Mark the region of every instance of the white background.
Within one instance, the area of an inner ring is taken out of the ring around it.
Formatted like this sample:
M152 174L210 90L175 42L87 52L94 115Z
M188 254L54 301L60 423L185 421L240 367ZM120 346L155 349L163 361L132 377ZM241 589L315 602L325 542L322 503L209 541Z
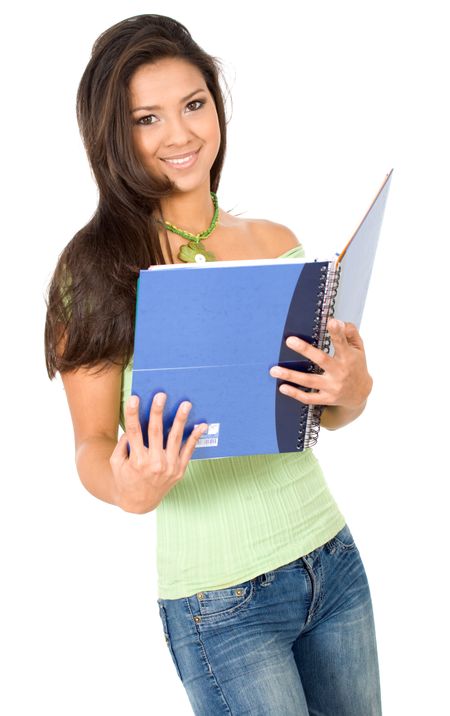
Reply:
M234 213L279 221L294 230L310 256L323 256L340 250L362 217L389 169L395 168L361 332L375 384L367 409L358 421L336 432L322 431L316 451L332 491L355 536L369 576L376 618L385 716L443 714L448 708L448 610L446 529L448 521L448 353L444 347L448 327L444 299L449 279L449 192L448 27L444 19L444 3L432 2L231 2L107 2L26 4L2 17L2 171L5 195L2 276L3 370L1 536L1 590L2 712L7 716L44 713L48 716L191 713L188 700L174 670L163 636L156 603L155 514L135 517L97 500L84 490L76 474L71 420L60 379L48 382L43 351L44 293L61 249L95 211L96 194L75 122L75 92L97 34L119 20L144 11L170 15L183 22L203 49L224 60L233 100L226 162L219 193L221 207Z

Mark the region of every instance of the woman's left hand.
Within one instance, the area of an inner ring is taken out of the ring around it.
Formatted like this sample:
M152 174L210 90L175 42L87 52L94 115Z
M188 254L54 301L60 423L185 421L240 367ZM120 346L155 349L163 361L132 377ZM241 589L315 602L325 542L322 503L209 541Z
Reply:
M363 342L356 326L351 323L344 323L335 319L329 319L327 326L335 351L332 357L307 342L292 336L287 338L286 343L288 347L315 363L322 369L323 373L319 374L309 373L275 366L270 369L271 376L297 384L300 388L282 384L279 391L305 404L313 405L334 406L343 414L337 427L348 422L361 413L372 388L373 381L368 372ZM313 389L315 392L307 392L301 387Z

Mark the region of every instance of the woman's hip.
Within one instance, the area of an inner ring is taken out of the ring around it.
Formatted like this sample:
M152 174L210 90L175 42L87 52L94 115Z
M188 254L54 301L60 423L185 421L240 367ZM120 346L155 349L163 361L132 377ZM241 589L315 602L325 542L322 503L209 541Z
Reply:
M315 634L324 654L319 679L327 678L327 668L336 669L336 664L345 663L347 671L358 667L347 654L351 644L361 643L361 630L366 632L366 669L370 670L372 681L377 681L376 649L370 593L363 564L349 528L346 524L330 541L309 553L275 569L226 588L200 591L194 595L173 600L157 599L167 644L178 675L187 691L195 713L308 714L301 676L303 663L310 699L314 688L311 681L307 652L303 647L307 638L313 643ZM339 630L345 631L346 641L333 638ZM363 716L381 713L374 709ZM340 645L345 643L344 653L339 654Z

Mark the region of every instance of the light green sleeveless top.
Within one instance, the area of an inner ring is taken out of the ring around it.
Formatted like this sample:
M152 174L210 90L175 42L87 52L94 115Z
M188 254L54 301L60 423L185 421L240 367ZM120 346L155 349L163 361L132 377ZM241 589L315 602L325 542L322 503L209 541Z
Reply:
M320 466L311 449L301 452L196 460L190 462L182 479L169 491L156 509L157 535L158 596L163 599L174 599L189 596L198 592L232 586L274 569L312 551L332 538L345 524L345 520L331 494ZM120 423L124 430L124 405L131 392L132 359L123 372ZM278 258L304 257L303 246L299 245Z

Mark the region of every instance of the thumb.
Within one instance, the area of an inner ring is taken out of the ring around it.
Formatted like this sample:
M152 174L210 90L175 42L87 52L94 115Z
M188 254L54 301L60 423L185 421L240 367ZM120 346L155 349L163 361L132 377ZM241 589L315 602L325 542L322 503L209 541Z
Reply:
M115 462L120 463L127 459L129 454L127 436L126 431L121 436L112 454L110 459Z

